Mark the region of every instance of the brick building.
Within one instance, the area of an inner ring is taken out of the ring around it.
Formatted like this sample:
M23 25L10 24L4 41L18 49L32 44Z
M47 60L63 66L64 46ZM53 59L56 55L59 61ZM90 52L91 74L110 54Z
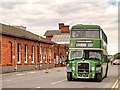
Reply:
M68 54L67 54L69 47L69 36L70 38L69 31L69 25L64 25L64 23L59 23L59 30L47 30L45 34L43 35L47 37L45 38L50 41L52 41L58 44L54 46L56 50L54 52L55 65L64 65L65 61L68 57Z
M52 41L49 41L44 38L41 37L30 32L25 29L27 28L21 27L12 26L8 25L0 24L0 47L1 45L0 52L0 65L2 66L2 70L3 74L5 72L19 71L26 70L41 69L46 68L53 67L54 63L54 48L56 45L57 44Z

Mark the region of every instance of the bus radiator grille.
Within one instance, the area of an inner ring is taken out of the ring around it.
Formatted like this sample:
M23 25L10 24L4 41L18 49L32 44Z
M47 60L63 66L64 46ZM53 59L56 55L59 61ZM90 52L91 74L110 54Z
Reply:
M89 74L89 63L78 63L78 74Z

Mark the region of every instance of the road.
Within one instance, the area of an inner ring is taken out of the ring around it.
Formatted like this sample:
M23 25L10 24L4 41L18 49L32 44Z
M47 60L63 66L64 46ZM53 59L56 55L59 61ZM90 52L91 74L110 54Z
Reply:
M45 70L32 71L28 71L20 72L10 73L2 75L2 88L112 88L115 82L117 81L118 77L118 65L109 65L108 77L102 80L104 81L100 82L97 82L89 80L77 80L68 82L66 78L66 68L64 67L60 68L60 71L58 71L58 68L51 69L50 68L48 73L45 73Z

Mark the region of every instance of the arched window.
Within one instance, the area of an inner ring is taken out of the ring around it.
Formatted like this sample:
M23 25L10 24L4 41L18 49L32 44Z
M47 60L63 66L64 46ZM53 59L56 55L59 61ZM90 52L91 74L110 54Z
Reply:
M1 40L0 43L0 65L1 63L1 51L2 53L1 48Z
M36 61L39 62L39 56L40 58L39 53L39 46L37 46L37 50L36 54L37 56Z
M25 43L24 48L24 63L27 63L28 59L27 58L27 52L28 48L27 50L28 47Z
M20 64L21 62L21 46L18 42L17 47L17 63Z
M34 48L36 47L32 46L32 63L34 63Z
M40 63L42 63L42 46L40 46Z
M13 42L9 41L9 49L8 53L10 57L9 60L10 63L12 63L12 43Z

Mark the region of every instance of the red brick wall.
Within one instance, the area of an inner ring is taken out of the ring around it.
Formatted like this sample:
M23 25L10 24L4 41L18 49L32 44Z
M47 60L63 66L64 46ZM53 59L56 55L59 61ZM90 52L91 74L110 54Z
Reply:
M10 43L7 37L2 36L2 42L1 46L2 44L1 48L1 52L2 58L1 56L2 63L1 61L2 65L9 65L7 64L11 65L14 64L9 62L11 62L10 58L11 59L10 53L9 49L10 51ZM14 55L16 53L13 52L14 50L14 42L13 41L15 40L13 38L9 37L10 40L13 44L12 45L13 48L12 49L12 54ZM13 63L13 60L12 61Z
M53 59L54 55L53 54L54 50L53 49L53 45L52 45L41 43L42 49L42 56L43 64L50 64L50 61L51 61L52 65L54 62L53 60L55 59ZM50 59L50 48L52 50L51 55L52 59L51 57L51 60ZM46 56L45 53L45 49L46 51ZM45 62L46 60L47 62L48 63Z
M54 44L54 45L43 43L36 42L28 40L15 38L6 36L2 36L1 51L1 64L4 66L10 66L25 65L39 65L40 63L40 45L42 48L42 64L54 64L55 61L54 60L56 59L56 55L61 56L59 57L66 56L66 50L68 49L64 49L66 48L62 45ZM19 64L16 62L18 61L17 58L18 57L17 52L17 46L18 42L21 46L21 63ZM24 45L27 44L28 51L27 52L27 58L28 60L27 61L29 62L25 63L24 60ZM32 49L31 51L33 44L35 49L34 52L34 61L35 59L34 63L32 63L31 58L30 58L32 54ZM46 51L47 56L45 57L45 49L47 49L47 53ZM47 62L45 62L45 58L46 59ZM51 51L51 55L50 53Z
M60 45L56 44L55 46L54 44L54 58L56 61L56 56L60 56L58 57L61 58L61 61L63 56L64 56L64 61L66 58L67 57L66 52L68 52L68 48L69 47L65 48L65 45ZM59 66L63 66L60 64L63 62L59 63Z
M2 36L2 42L1 46L2 44L1 51L1 56L2 54L1 60L2 60L1 64L4 66L11 65L9 66L14 65L12 66L20 65L32 65L31 59L31 57L30 59L32 51L31 48L32 50L32 46L33 44L35 48L34 52L35 50L34 55L35 55L34 58L35 62L34 60L35 63L33 65L37 65L37 64L39 65L40 64L39 59L40 61L40 56L38 55L40 50L38 50L40 46L41 45L43 49L42 51L43 55L43 63L44 65L45 63L44 55L45 57L44 53L44 49L47 48L47 53L48 53L51 51L49 50L51 47L52 51L53 54L53 45L42 43L40 43L28 40L15 38L6 36ZM19 64L17 64L17 46L18 42L21 46L21 63ZM27 44L28 48L28 52L27 50L28 55L27 56L28 60L27 64L24 63L24 45ZM50 63L49 56L47 60L49 62L47 63L46 64L48 64ZM54 61L53 57L54 57L52 53L52 63L54 62L53 59ZM15 57L15 58L13 57L14 55Z

